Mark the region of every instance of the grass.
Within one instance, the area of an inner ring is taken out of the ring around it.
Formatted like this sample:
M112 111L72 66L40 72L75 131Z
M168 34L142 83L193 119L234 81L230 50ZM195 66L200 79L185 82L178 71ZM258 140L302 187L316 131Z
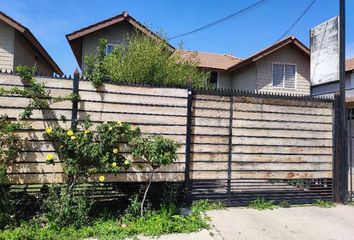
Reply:
M257 198L256 200L252 201L249 203L249 207L254 209L261 210L265 210L267 209L272 210L277 208L277 207L272 200L267 200L263 198Z
M198 231L202 229L209 228L209 219L202 214L208 210L220 209L224 207L218 203L210 203L207 201L200 201L193 204L191 210L191 214L187 216L182 216L175 213L176 208L164 207L158 211L149 211L142 217L133 217L127 214L117 218L108 218L96 219L93 223L88 226L80 228L66 227L60 229L37 225L28 223L24 223L19 227L2 231L0 234L0 240L13 240L17 239L26 240L49 239L47 240L71 239L76 240L91 237L95 237L101 240L107 239L122 239L139 235L154 236L159 236L164 234L177 233L186 233Z
M324 208L328 208L335 207L335 204L332 202L318 199L314 201L313 205L319 207Z

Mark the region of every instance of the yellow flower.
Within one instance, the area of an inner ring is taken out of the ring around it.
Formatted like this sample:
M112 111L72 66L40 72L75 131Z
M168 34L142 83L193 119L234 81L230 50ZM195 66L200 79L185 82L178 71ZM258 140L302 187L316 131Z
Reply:
M63 149L64 147L64 145L62 145L58 148Z
M108 130L111 131L114 129L111 127L109 127Z
M48 162L49 161L53 160L53 158L54 158L52 154L48 154L47 157Z
M46 130L45 130L48 135L52 133L53 131L53 129L51 128L46 128Z
M92 133L91 132L91 130L88 130L88 129L83 132L86 134Z
M129 165L131 163L127 160L125 160L124 163L125 165Z
M71 136L71 140L75 140L76 138L76 136Z
M115 163L114 161L111 165L112 167L116 167L117 165L116 161Z
M71 136L75 133L71 130L68 130L67 133L68 136Z
M120 151L116 148L115 148L111 151L115 154L116 154Z
M120 126L122 125L122 122L120 121L116 121L117 125Z
M98 182L104 182L105 181L105 177L103 176L99 176L98 180L100 181Z

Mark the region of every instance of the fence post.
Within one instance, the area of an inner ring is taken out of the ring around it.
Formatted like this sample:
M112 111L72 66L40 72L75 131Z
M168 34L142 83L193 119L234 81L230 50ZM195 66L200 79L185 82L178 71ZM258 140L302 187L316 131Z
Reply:
M71 129L76 129L77 123L78 102L77 96L79 91L79 82L80 74L77 68L76 69L74 73L73 86L73 94L74 98L72 101L72 108L71 125Z
M187 103L187 111L186 132L186 137L185 158L185 178L184 195L185 203L190 203L192 199L191 198L191 194L190 169L191 149L191 134L192 114L192 108L193 94L192 81L188 79L187 88L187 92L188 96Z
M232 171L231 173L232 163L232 145L233 127L233 100L233 95L231 95L230 98L230 109L229 128L229 144L228 163L228 174L227 187L228 203L230 203L231 199L231 177Z

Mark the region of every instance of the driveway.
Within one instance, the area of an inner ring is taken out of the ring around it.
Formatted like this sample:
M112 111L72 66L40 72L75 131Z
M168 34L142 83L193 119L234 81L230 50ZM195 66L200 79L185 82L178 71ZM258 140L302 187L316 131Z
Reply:
M206 214L212 218L212 229L190 234L176 234L167 236L163 236L158 239L165 240L286 240L354 240L354 206L346 206L338 205L328 209L310 206L306 207L280 208L273 210L264 210L262 211L244 208L229 208L225 210L221 210L211 211ZM142 240L151 239L143 237Z

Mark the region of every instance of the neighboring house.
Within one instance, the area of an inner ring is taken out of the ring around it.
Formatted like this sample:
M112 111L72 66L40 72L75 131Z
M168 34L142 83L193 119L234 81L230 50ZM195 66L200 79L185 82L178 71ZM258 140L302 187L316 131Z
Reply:
M346 94L346 99L347 103L349 100L354 103L354 58L353 58L346 60L346 72L345 76ZM337 92L339 91L339 79L338 81L334 81L317 85L312 87L311 89L312 95L317 96L332 96Z
M111 53L113 51L114 45L121 43L126 35L135 33L137 30L156 40L162 40L159 36L151 31L146 27L132 17L125 11L121 14L113 17L81 29L66 35L68 41L79 65L82 71L84 71L85 67L84 61L86 56L95 52L97 48L99 39L103 38L107 39L108 43L106 49L107 53ZM170 45L169 45L172 51L175 49Z
M242 89L246 90L289 93L302 94L310 95L310 50L292 35L249 57L245 59L238 58L230 55L204 52L181 50L177 50L184 58L196 57L199 69L210 71L211 75L209 81L214 84L219 88L230 89ZM126 11L121 14L66 35L68 41L80 67L84 72L85 68L84 59L86 55L94 53L97 48L98 42L100 38L105 38L109 41L106 50L109 54L115 45L123 41L124 36L138 30L155 39L161 40L159 37L132 17ZM174 47L169 45L171 51L175 51Z
M26 65L31 67L36 66L37 72L43 75L51 75L54 73L62 75L63 73L44 48L28 29L2 12L0 12L0 70L14 71L17 65Z

